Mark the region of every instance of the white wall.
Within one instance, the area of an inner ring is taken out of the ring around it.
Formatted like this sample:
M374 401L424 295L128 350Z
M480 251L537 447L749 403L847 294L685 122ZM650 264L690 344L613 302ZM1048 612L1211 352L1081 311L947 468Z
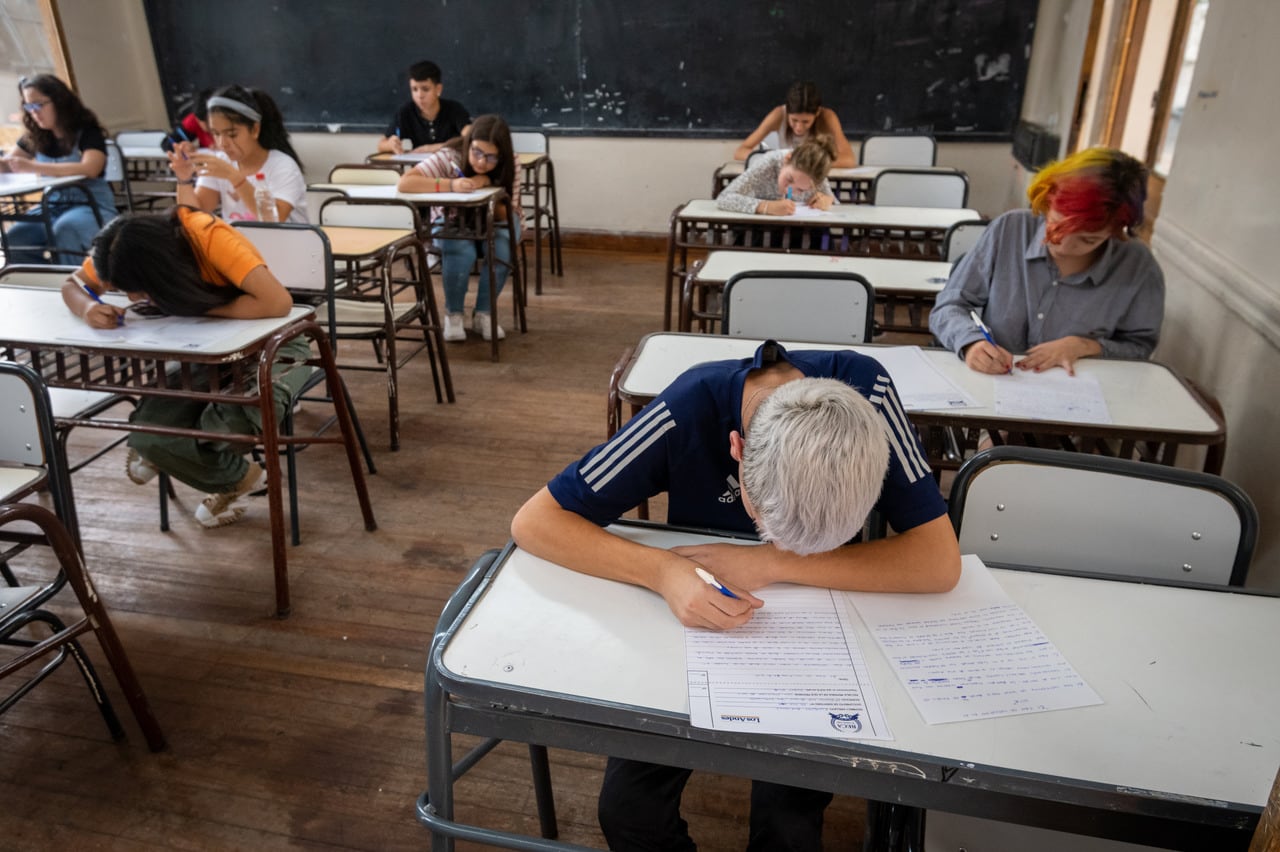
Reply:
M1209 4L1205 31L1152 246L1165 272L1167 287L1166 319L1157 358L1196 379L1217 395L1225 408L1229 439L1225 475L1245 489L1257 504L1262 520L1262 536L1249 583L1280 590L1280 475L1280 440L1280 299L1275 272L1280 220L1274 141L1280 133L1280 112L1276 107L1275 81L1280 78L1280 53L1273 48L1280 38L1280 4L1215 2Z
M1091 0L1040 0L1021 118L1044 127L1060 137L1058 157L1064 156L1069 139L1092 5Z
M71 66L81 98L111 133L126 129L163 128L168 120L141 0L59 0L58 5Z

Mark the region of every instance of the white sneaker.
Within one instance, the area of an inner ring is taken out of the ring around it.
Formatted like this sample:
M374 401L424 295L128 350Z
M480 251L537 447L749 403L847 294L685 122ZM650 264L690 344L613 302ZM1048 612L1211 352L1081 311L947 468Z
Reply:
M151 481L160 473L159 469L145 459L133 448L129 448L126 457L126 475L134 484L144 485Z
M472 326L473 330L483 338L486 342L491 341L490 316L488 312L475 311L473 317L473 322ZM497 337L500 341L505 338L505 332L499 324L497 327Z
M454 342L465 341L466 337L465 320L463 313L450 313L445 316L443 336L444 340Z
M243 497L261 491L267 487L267 471L252 462L244 478L230 491L208 495L196 509L195 518L205 529L212 529L229 525L239 520L246 511L245 505L237 502Z

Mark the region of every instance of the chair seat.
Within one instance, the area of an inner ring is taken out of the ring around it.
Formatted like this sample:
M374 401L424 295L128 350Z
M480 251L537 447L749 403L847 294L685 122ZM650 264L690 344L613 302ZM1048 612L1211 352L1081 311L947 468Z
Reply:
M82 390L67 388L50 388L49 393L52 406L52 412L55 418L72 417L91 409L96 409L111 400L123 401L125 397L110 392Z
M336 322L340 325L347 323L382 323L384 316L384 304L379 301L372 301L341 299L335 299L334 307ZM398 322L407 318L418 308L417 302L394 303L395 312L394 317ZM327 323L329 316L328 305L321 305L316 307L317 321L322 324Z
M24 586L12 587L0 585L0 621L3 621L8 614L22 608L26 603L46 588L42 586Z
M43 468L0 467L0 503L7 501L10 497L25 491L45 477L46 473Z

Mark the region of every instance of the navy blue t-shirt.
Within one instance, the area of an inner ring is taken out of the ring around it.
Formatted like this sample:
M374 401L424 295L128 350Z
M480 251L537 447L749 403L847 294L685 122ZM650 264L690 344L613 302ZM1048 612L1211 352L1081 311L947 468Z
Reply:
M755 534L755 526L741 504L738 463L730 456L729 432L743 432L741 421L742 388L748 372L764 366L764 344L751 359L706 363L687 370L609 440L566 468L547 485L560 506L604 527L643 501L665 491L668 495L668 524ZM890 460L884 486L876 506L893 529L900 533L944 515L947 509L887 371L875 359L850 351L787 351L774 343L778 356L809 377L836 378L860 391L882 415L890 447Z

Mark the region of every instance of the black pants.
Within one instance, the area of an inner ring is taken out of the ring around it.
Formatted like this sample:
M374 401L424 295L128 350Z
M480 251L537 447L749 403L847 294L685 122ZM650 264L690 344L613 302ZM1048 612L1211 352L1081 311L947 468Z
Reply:
M608 761L598 805L598 818L610 849L616 852L694 852L696 847L679 812L681 794L691 774L690 770L610 757ZM832 799L833 794L753 780L752 787L748 852L820 852L824 810Z

